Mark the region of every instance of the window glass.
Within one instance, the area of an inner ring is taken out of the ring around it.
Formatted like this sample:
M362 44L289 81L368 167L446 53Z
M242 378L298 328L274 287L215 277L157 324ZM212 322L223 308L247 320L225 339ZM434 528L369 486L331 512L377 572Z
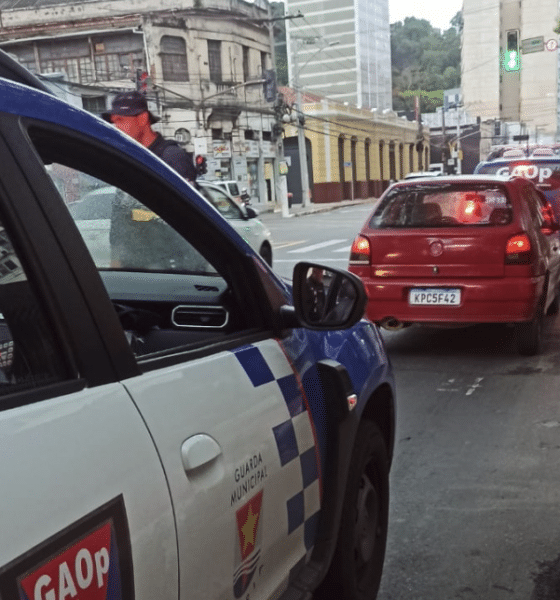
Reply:
M117 187L108 185L103 181L72 168L53 162L47 168L82 236L98 269L117 269L165 272L206 273L215 272L209 262L178 233L143 203Z
M42 311L41 304L31 288L21 261L2 222L0 222L0 395L20 390L53 383L67 378L65 369L50 327Z
M165 357L166 361L179 362L190 358L189 350L213 352L239 338L239 333L258 331L267 325L263 319L266 308L243 276L245 268L236 257L234 244L210 219L148 169L129 163L124 155L86 142L70 133L32 126L28 131L51 179L83 239L98 270L134 354L150 368L160 364L151 359Z
M225 193L218 189L204 186L201 186L201 192L225 218L232 219L238 219L242 218L241 212L239 208Z
M494 226L510 224L512 216L510 200L501 188L449 186L445 187L427 186L411 187L396 189L385 197L376 210L370 222L370 227L375 229L409 227L449 227L472 226Z
M163 76L164 80L171 81L189 81L189 76L186 49L186 42L182 37L164 35L161 39L161 55Z
M217 83L222 83L221 51L221 41L217 40L208 40L208 60L210 76L210 81Z

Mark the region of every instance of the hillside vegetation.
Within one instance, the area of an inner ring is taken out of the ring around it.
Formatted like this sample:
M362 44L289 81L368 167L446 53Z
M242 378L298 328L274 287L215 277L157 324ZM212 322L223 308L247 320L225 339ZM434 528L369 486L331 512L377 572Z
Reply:
M403 21L391 24L391 52L393 95L393 110L406 112L414 111L414 96L419 95L421 99L421 112L432 112L443 103L443 90L460 87L461 65L460 33L462 26L462 15L459 11L451 22L451 27L445 31L434 28L427 20L408 17Z

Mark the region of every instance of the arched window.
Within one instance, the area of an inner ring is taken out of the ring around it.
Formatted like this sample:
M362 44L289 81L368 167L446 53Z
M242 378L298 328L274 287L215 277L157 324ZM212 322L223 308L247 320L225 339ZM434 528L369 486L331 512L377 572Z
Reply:
M399 145L399 179L403 178L404 176L404 144L401 142Z
M380 176L380 180L383 181L384 179L384 142L382 139L379 143L379 154Z
M182 37L165 35L161 37L160 52L162 64L162 69L163 79L167 81L189 81L188 67L186 49L186 42Z
M410 143L412 144L409 144L409 172L415 171L414 170L414 143Z

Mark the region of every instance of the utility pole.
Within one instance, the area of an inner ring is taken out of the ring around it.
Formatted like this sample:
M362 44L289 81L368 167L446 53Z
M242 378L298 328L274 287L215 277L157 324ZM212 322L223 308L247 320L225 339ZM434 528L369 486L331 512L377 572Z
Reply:
M448 175L447 156L447 141L445 121L445 103L442 107L442 155L443 173Z
M284 159L283 135L280 133L277 143L277 150L274 155L273 164L275 191L275 200L280 203L282 217L287 217L291 216L289 212L289 206L287 192L287 184L285 175L280 175L280 164ZM268 6L268 14L269 20L268 24L269 34L269 41L271 48L271 60L273 69L276 71L276 58L274 32L274 21L271 10L271 5L269 1Z
M298 44L294 44L293 53L293 76L292 78L293 86L296 90L296 100L298 116L298 145L302 194L302 207L310 206L310 201L309 178L307 166L307 155L305 141L306 141L303 124L304 122L301 87L299 81L299 75L300 69L298 65L297 58L299 48Z
M307 165L307 157L306 140L304 130L304 118L302 106L302 99L301 88L299 85L299 73L294 79L297 90L297 97L298 123L298 144L302 191L302 206L307 208L310 204L309 175Z
M462 175L461 154L461 140L460 142L461 136L460 118L459 107L460 109L459 103L456 104L457 116L457 120L456 143L456 151L457 155L456 162L456 175Z
M298 44L294 44L293 53L293 64L292 85L296 90L296 97L298 116L298 147L301 176L302 196L302 206L306 207L310 205L311 201L309 185L309 177L307 165L307 157L306 140L304 130L304 119L302 95L299 79L300 72L314 57L318 52L332 46L339 44L339 41L334 41L322 46L299 68L297 57L299 48ZM293 37L291 38L300 42L307 40L308 43L315 43L318 38L299 38Z

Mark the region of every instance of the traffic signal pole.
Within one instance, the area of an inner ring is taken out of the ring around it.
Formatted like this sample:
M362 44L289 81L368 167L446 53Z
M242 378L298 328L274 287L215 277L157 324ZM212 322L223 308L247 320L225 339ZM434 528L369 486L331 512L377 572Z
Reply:
M282 217L290 217L288 198L288 193L286 176L280 174L280 163L285 160L284 155L283 135L281 132L277 141L277 150L274 155L273 162L275 196L276 202L280 204ZM268 6L268 22L269 36L271 51L271 60L273 69L276 69L276 58L274 32L274 20L272 17L271 3L269 1Z

